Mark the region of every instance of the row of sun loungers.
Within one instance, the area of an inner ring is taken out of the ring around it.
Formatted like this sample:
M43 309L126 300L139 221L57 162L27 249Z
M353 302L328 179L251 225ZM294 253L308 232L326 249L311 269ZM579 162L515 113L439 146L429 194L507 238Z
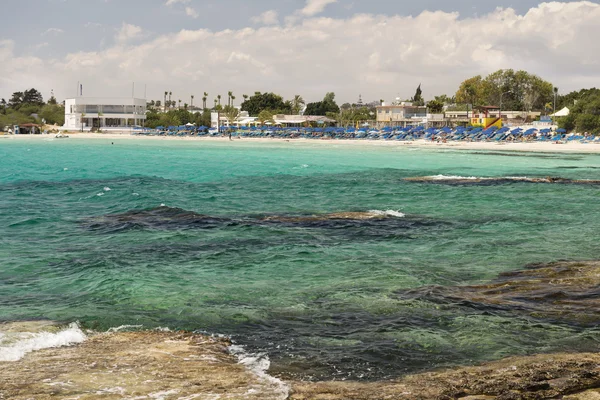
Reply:
M421 126L402 128L395 128L387 127L382 129L325 127L327 128L284 128L268 126L258 127L221 127L221 133L211 131L206 127L198 127L182 126L180 127L161 127L134 131L133 135L192 137L231 135L233 137L283 138L335 139L391 140L406 141L422 140L441 141L486 141L490 142L525 141L559 141L589 143L600 143L600 136L566 135L564 130L560 129L553 131L549 129L532 129L524 130L520 128L499 128L493 127L488 129L468 127L445 128L426 128Z

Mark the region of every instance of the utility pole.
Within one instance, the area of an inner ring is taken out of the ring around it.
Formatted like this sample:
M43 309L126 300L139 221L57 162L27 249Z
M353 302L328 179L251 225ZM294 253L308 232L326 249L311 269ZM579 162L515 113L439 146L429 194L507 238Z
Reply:
M553 125L555 125L555 123L556 115L555 117L556 111L556 104L558 89L557 87L554 87L553 92L554 90L554 97L553 114L553 121L552 119Z

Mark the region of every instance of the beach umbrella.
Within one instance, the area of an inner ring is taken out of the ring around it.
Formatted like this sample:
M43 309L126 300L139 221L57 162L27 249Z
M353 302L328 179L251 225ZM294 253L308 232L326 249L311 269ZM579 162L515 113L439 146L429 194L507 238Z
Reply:
M566 133L566 129L560 128L555 130L557 131L555 132L562 133Z

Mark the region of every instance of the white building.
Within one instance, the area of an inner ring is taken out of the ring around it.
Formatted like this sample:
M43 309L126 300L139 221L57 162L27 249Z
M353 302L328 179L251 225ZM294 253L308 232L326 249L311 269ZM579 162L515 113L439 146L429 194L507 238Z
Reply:
M88 130L94 127L103 129L108 128L123 128L137 126L144 126L146 118L146 99L132 98L105 98L83 97L78 97L65 100L65 123L64 128L70 130L77 130L81 129Z

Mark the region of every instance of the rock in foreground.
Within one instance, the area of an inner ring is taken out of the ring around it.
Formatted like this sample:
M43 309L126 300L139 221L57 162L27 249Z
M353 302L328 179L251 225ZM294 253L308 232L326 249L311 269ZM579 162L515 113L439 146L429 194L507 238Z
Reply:
M226 351L230 343L223 339L215 339L189 333L153 332L127 332L95 335L77 346L46 349L31 353L17 362L0 362L0 399L218 399L283 399L287 397L287 385L259 371L255 373L238 362L237 358Z
M473 400L511 400L556 399L583 400L600 399L600 354L555 354L511 358L475 367L458 368L454 370L413 375L396 381L368 383L330 382L310 383L296 383L289 398L294 400L313 399L326 400L349 399L361 400L372 399L448 400L452 399Z

